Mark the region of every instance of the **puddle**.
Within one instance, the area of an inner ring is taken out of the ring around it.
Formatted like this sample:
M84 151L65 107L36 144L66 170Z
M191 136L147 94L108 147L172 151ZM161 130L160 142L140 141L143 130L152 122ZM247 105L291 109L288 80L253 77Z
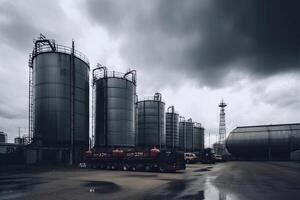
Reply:
M118 185L112 182L102 181L89 181L83 184L83 185L88 188L88 191L92 193L110 193L117 192L121 190L121 187Z
M12 199L19 198L25 195L29 188L32 189L33 186L38 184L42 184L41 178L24 177L14 178L16 177L12 177L4 178L6 177L1 177L0 182L0 199L3 199L7 200Z
M210 171L210 169L208 168L202 168L200 169L195 170L192 172L201 172Z
M160 178L157 180L170 181L175 181L179 179L169 178Z
M133 177L142 178L146 178L151 177L149 178L153 177L157 177L157 175L155 174L148 174L150 175L142 174L133 174L131 175L124 175L127 177Z
M218 188L211 183L211 180L214 178L209 176L203 180L199 179L195 180L197 181L190 182L186 190L185 190L178 195L175 199L188 199L192 200L194 199L201 200L239 200L231 194L228 194Z
M150 195L145 198L146 199L165 200L163 199L192 200L238 200L238 198L237 198L231 194L228 194L223 191L219 189L211 183L211 180L215 178L213 176L209 176L209 177L183 180L178 180L169 182L165 188L155 194Z

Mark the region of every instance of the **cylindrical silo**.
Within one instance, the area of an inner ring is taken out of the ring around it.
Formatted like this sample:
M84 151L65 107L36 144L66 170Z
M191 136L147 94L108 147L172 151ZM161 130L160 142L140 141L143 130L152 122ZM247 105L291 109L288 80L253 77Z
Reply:
M32 93L30 97L30 101L33 105L30 109L31 115L30 119L33 131L33 145L45 147L42 151L42 160L48 162L78 162L83 159L84 151L88 150L89 140L89 62L83 54L75 50L73 41L72 48L56 44L54 41L40 37L35 43L30 63L30 67L32 70Z
M179 146L179 114L175 112L174 106L170 106L167 110L166 115L166 145L167 149L177 149Z
M7 143L7 134L1 131L0 132L0 143Z
M194 151L199 152L203 150L204 148L204 129L201 125L200 123L194 123L193 133L194 135Z
M137 102L138 122L137 127L138 131L137 132L137 147L146 149L156 147L161 149L165 148L166 141L165 128L165 103L162 101L160 93L155 93L154 97L145 98Z
M186 152L192 152L194 151L194 147L193 142L194 141L193 130L194 124L191 118L187 120L181 120L179 123L179 143L180 149Z
M136 74L135 69L124 74L113 71L107 71L106 67L98 67L93 72L93 83L95 91L95 148L101 150L107 150L115 148L133 148L135 144L135 110L136 88Z

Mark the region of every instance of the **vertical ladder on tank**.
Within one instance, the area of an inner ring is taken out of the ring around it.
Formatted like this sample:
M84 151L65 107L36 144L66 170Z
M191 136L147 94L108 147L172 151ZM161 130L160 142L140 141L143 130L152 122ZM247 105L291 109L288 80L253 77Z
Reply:
M92 128L91 126L92 130L92 137L91 141L90 148L93 148L95 143L95 89L94 80L92 80L92 120L91 118L92 124L91 123Z
M76 79L75 72L75 47L74 40L72 40L71 63L70 61L70 153L70 157L69 164L72 165L73 165L74 161L74 156L75 158L74 151L74 146L75 128L75 101L75 77Z
M33 142L32 141L33 135L33 114L34 110L33 93L33 67L32 58L32 54L30 54L29 57L28 65L29 67L29 124L28 129L29 143Z

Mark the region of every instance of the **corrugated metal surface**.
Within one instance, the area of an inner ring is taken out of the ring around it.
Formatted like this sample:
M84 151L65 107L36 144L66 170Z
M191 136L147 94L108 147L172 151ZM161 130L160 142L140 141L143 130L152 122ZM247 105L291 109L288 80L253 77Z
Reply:
M228 137L226 141L226 146L229 152L234 155L241 158L258 159L289 159L290 152L296 150L300 149L300 124L284 124L282 125L274 125L256 126L238 127L231 132Z
M81 53L75 50L73 41L72 48L56 44L53 40L46 39L41 35L38 40L35 40L35 47L30 57L29 64L32 80L30 78L30 85L29 126L30 127L29 136L33 132L33 140L31 144L32 148L40 148L40 155L37 162L52 163L68 163L72 164L82 161L84 153L88 149L89 143L89 64L85 56ZM56 149L49 154L47 148ZM64 148L64 154L61 153Z
M35 106L34 113L34 136L35 140L41 141L43 145L56 146L62 145L65 146L70 145L71 141L71 120L74 119L74 144L82 145L88 147L89 141L89 65L82 60L76 57L74 59L75 72L74 75L74 85L72 84L71 77L71 69L73 65L71 63L71 54L55 52L44 52L33 57L33 67L34 93L33 97ZM74 113L71 117L71 107L74 102ZM71 94L71 88L74 87L74 95Z
M170 149L178 148L179 146L179 114L174 112L174 109L167 112L166 113L166 147Z
M155 98L151 98L137 102L138 121L137 128L138 129L137 136L137 147L151 148L154 146L161 148L165 148L166 141L165 128L165 103L160 100Z
M194 151L200 151L204 149L204 128L200 126L194 126L194 131L193 129L194 135Z
M190 120L184 121L180 121L179 124L179 143L180 149L186 152L190 152L194 151L194 141L193 130L194 124L191 119Z
M0 143L7 143L7 135L5 133L1 132L0 133Z
M111 77L109 76L98 79L95 84L96 100L95 137L95 147L97 148L130 147L134 147L135 143L135 103L136 87L135 82L129 80L125 78L117 77Z

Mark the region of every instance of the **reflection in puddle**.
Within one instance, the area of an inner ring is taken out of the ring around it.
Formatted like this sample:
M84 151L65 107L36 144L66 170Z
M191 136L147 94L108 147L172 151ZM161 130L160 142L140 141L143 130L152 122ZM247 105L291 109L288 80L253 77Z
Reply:
M210 200L237 200L237 198L231 194L228 194L214 186L211 182L211 178L207 178L205 181L205 190L204 194L205 198L203 199Z
M237 200L237 198L231 194L228 194L214 186L211 182L212 177L204 179L199 179L191 181L185 182L185 187L181 188L181 190L178 194L174 199L187 199L194 200L192 199L203 200Z

